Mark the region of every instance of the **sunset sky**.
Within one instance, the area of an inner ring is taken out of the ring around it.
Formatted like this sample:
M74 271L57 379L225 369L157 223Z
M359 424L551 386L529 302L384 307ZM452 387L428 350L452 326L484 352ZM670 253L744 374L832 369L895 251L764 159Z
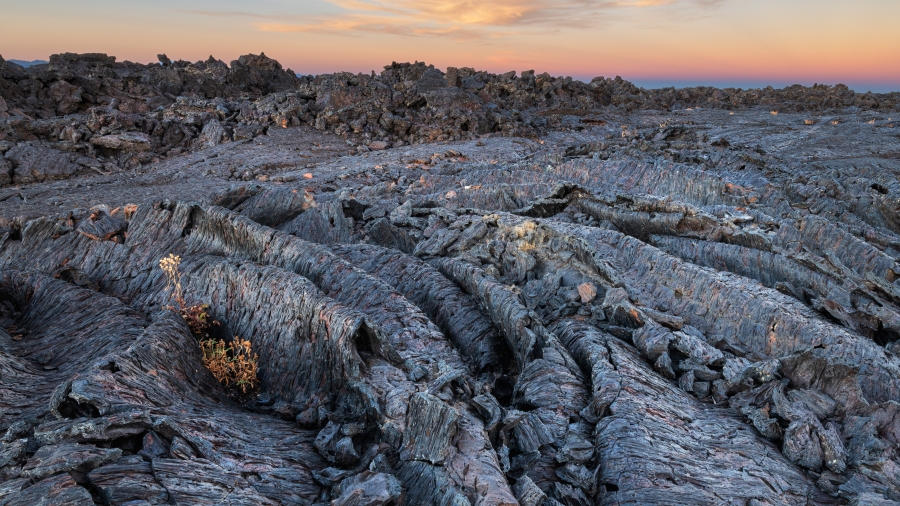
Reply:
M0 53L6 59L44 59L57 52L104 52L126 61L155 62L157 53L167 53L170 58L195 61L212 55L227 62L242 54L264 52L299 73L379 70L392 61L424 61L444 70L447 66L466 66L497 72L529 70L590 80L591 76L621 76L645 87L678 86L702 84L749 87L842 82L859 91L900 90L900 0L501 0L497 1L451 0L175 0L36 0L0 0Z

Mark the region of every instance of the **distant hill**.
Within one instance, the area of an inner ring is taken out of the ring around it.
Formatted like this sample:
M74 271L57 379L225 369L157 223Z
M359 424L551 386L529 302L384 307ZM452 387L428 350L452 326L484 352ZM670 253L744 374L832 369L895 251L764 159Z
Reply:
M41 60L26 61L20 60L10 59L9 62L15 63L23 67L28 67L36 65L45 64L49 61Z

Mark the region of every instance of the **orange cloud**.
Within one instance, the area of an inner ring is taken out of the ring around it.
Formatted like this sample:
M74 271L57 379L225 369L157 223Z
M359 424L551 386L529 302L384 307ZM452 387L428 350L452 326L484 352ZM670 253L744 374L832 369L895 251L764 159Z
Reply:
M443 24L451 24L455 23L486 26L506 26L518 24L546 24L563 22L569 24L580 24L587 18L594 18L602 11L616 8L639 7L655 7L677 3L683 0L496 0L489 2L474 0L330 0L331 3L351 12L375 12L396 17Z
M633 8L660 7L679 3L704 8L716 6L726 0L497 0L489 2L474 0L328 0L345 11L336 15L310 17L302 23L261 22L254 25L260 30L274 32L317 32L342 33L367 32L400 35L429 35L468 38L499 37L507 34L511 27L528 26L532 29L554 31L564 28L594 28L609 18L610 11Z

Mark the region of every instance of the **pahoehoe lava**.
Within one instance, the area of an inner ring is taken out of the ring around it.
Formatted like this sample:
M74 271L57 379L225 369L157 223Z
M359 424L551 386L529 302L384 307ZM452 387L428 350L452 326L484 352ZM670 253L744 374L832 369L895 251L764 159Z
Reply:
M576 506L596 504L895 504L900 501L900 141L892 116L900 115L900 94L857 94L840 85L753 90L642 90L619 78L586 83L527 72L495 75L469 69L393 63L381 73L297 77L261 54L233 61L118 63L110 56L62 54L29 69L0 61L0 504L210 504ZM186 295L208 305L221 336L249 339L258 355L260 388L251 399L236 399L204 368L196 338L168 303L161 257L180 255Z

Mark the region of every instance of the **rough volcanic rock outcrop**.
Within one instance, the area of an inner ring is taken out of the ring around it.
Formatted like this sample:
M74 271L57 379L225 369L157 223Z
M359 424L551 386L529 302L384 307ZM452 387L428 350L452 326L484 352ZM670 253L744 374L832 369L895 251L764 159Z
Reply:
M894 237L892 222L872 220L869 232L853 235L828 218L794 211L780 203L797 200L775 187L737 188L727 176L679 165L576 158L548 170L540 159L505 170L470 163L440 174L411 166L400 171L420 176L407 185L347 182L345 190L300 195L288 187L239 187L201 202L157 202L127 212L102 207L6 224L0 243L3 362L4 496L20 502L51 492L88 503L216 501L313 504L560 504L685 503L819 504L897 500L900 374L896 251L874 239ZM171 252L184 258L187 294L210 305L222 335L249 338L260 355L261 392L250 404L236 405L199 363L199 351L185 323L163 307L165 281L155 262ZM845 203L813 195L806 203L848 213Z
M589 83L527 71L498 75L467 68L449 68L446 73L423 63L392 63L378 75L344 73L299 77L263 54L242 56L229 65L212 57L196 63L175 61L159 54L160 64L121 62L104 54L64 54L51 55L49 63L26 68L0 59L0 143L40 142L45 148L79 154L105 171L133 168L156 159L226 142L252 139L270 129L304 124L348 137L359 152L413 143L480 138L488 134L531 137L564 124L565 115L585 116L600 110L674 110L697 107L738 110L756 107L775 107L789 111L819 112L847 108L890 111L900 107L900 94L857 94L843 85L749 90L704 88L643 90L622 79L596 78ZM30 181L13 177L13 184Z
M261 54L232 62L128 64L103 55L58 55L32 72L2 64L6 138L0 145L0 325L0 503L9 504L291 504L339 505L890 504L900 501L900 188L900 145L891 118L838 88L759 91L746 107L775 96L779 110L813 107L802 115L770 115L768 110L631 112L667 104L666 91L637 90L619 79L586 84L524 73L519 77L396 63L377 76L341 74L298 79ZM199 346L187 323L170 309L159 259L179 254L189 302L209 304L215 337L249 339L258 355L260 390L237 399L203 366ZM70 191L112 204L62 207ZM818 90L842 103L807 105ZM313 164L300 146L330 154ZM154 162L164 149L194 152ZM143 163L146 168L119 174L120 163ZM345 139L364 147L347 156ZM728 100L750 92L718 90Z

